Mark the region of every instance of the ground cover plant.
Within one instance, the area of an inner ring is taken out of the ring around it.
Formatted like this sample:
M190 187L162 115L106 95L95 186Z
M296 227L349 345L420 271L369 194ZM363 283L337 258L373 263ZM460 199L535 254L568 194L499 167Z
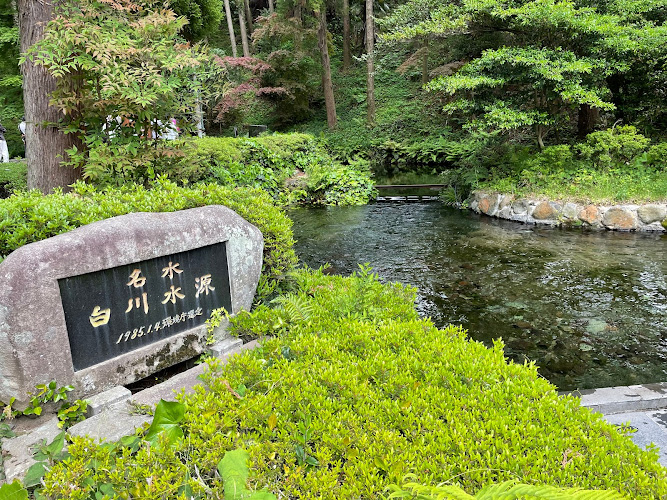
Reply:
M631 126L620 126L590 133L584 141L572 145L566 144L548 146L541 151L536 151L530 147L501 145L496 151L481 157L477 168L462 167L443 172L442 179L451 186L447 196L450 201L462 202L472 189L495 191L526 197L604 203L635 202L639 203L667 201L667 143L651 141Z
M266 298L273 293L286 273L290 271L296 263L291 228L291 222L266 193L258 189L225 187L215 184L200 184L189 187L181 187L167 180L157 180L149 188L132 184L118 188L111 187L99 189L81 182L75 184L71 193L57 193L42 196L39 192L18 193L0 201L0 260L14 250L26 244L42 240L99 220L134 212L168 212L216 204L227 206L259 229L264 235L263 269L258 289L258 299Z
M121 498L186 498L222 498L225 485L218 473L220 460L231 450L244 449L249 453L249 491L271 491L277 498L372 499L390 495L389 485L402 485L406 476L410 478L405 488L414 490L414 484L431 485L435 496L439 482L473 494L492 482L509 491L516 482L526 484L518 489L544 485L561 488L614 489L629 498L655 499L667 496L667 471L658 464L656 450L641 451L626 435L627 429L614 427L570 397L559 397L551 384L537 375L536 366L507 363L500 340L490 349L468 339L460 327L451 326L439 331L428 319L420 319L414 307L415 290L399 284L382 284L367 268L348 278L305 270L291 275L290 292L280 299L232 319L231 332L245 338L264 338L261 347L232 359L226 366L214 359L195 394L179 398L183 405L174 421L181 429L173 439L155 439L153 447L130 439L120 444L96 444L85 438L74 438L69 448L70 457L47 472L41 494L48 498L89 499L105 484Z

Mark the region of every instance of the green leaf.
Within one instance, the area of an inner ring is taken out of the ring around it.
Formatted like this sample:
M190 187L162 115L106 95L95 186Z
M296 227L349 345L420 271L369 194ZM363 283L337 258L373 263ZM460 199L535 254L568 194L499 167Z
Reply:
M0 487L0 500L28 500L28 494L27 490L23 487L19 481L15 480L12 484L6 484Z
M183 437L183 431L179 424L184 417L185 405L177 402L169 402L161 399L156 408L153 421L145 437L146 440L154 444L156 443L159 435L165 435L168 443L172 443Z
M244 449L238 449L227 452L223 458L218 464L218 470L223 481L224 489L224 496L226 500L276 500L275 495L264 491L254 492L252 493L246 489L246 483L248 476L248 469L247 462L249 458L249 454Z
M47 470L45 462L37 462L30 467L27 472L24 481L24 485L29 488L40 484L42 478Z

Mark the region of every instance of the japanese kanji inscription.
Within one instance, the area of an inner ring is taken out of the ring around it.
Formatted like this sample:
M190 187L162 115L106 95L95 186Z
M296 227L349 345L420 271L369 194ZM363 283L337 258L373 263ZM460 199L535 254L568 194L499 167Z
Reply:
M223 307L232 314L226 247L225 242L101 271L63 278L58 281L62 299L74 369L79 370L202 324L214 309Z

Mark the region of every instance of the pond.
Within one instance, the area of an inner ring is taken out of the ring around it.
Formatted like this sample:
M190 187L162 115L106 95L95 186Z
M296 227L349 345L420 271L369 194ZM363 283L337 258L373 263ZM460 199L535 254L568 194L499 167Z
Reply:
M330 262L332 273L349 274L357 270L359 263L369 263L383 281L398 281L419 287L417 307L422 315L431 317L436 325L461 324L467 329L470 337L490 346L495 338L503 338L507 358L519 362L535 360L541 374L562 390L568 390L667 381L667 236L659 235L551 229L498 220L444 206L440 203L379 203L360 207L291 210L299 258L313 268Z

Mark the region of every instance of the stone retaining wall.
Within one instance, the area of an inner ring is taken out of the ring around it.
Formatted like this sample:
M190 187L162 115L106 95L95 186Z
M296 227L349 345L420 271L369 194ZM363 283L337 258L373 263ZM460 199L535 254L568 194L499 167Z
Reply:
M667 204L663 203L640 205L627 204L623 205L607 206L591 204L582 204L570 202L562 203L541 200L517 199L512 195L480 192L476 191L468 201L468 205L473 211L491 216L509 220L532 224L544 224L554 226L581 226L599 229L626 231L642 231L667 232Z

